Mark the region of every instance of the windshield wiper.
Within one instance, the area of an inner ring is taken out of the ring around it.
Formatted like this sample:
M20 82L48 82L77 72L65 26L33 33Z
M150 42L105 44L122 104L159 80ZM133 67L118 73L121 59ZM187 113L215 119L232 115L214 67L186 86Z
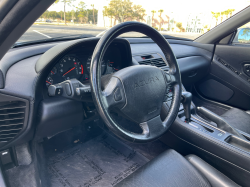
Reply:
M12 46L11 48L15 48L20 47L31 45L43 43L55 41L63 41L67 40L76 39L89 38L85 36L87 35L81 35L83 34L79 35L79 34L77 35L70 35L58 37L45 39L39 40L30 41L24 42L17 42L13 45Z

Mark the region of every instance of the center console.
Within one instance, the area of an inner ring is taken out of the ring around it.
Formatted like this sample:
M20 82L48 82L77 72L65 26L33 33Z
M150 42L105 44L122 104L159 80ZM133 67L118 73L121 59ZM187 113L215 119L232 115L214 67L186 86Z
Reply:
M182 103L179 110L178 116L167 134L161 139L165 143L183 154L195 154L208 162L237 183L243 186L250 186L245 182L250 180L250 135L233 128L228 124L222 119L212 122L199 116L197 113L198 109L193 102L189 101L190 98L184 98L189 97L187 93L183 93ZM170 103L166 103L166 108ZM217 119L218 116L213 116ZM184 87L182 91L185 91ZM210 111L212 115L214 114Z

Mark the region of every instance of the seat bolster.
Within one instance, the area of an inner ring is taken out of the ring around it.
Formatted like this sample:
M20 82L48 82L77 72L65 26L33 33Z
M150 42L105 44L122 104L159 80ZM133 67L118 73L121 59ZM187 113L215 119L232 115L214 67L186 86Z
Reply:
M204 161L200 158L194 155L190 155L186 156L186 158L202 175L206 178L213 187L239 187L239 185L238 185L233 181L216 169Z
M175 151L170 149L164 152L143 166L123 180L114 187L173 187L209 187L211 186L206 178L202 175L181 155Z

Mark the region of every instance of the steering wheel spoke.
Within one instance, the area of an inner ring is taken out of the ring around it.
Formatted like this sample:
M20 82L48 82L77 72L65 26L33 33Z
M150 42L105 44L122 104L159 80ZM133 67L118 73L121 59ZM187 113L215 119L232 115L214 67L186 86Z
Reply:
M165 73L167 74L165 75L166 77L167 83L166 87L167 86L166 94L165 95L164 102L167 102L170 107L173 97L173 88L174 86L177 82L177 80L175 76L169 73Z
M165 73L165 74L167 82L168 87L169 86L172 86L177 83L178 83L176 76L168 72Z
M118 78L114 77L112 77L106 86L103 92L102 93L102 99L104 104L104 108L105 106L106 110L109 110L116 107L117 108L121 109L125 104L126 102L126 98L125 96L123 87L121 82Z
M156 137L162 133L163 131L164 133L165 127L162 121L161 120L160 116L159 115L154 118L147 121L139 124L143 132L142 131L142 135L143 135L148 138L152 137Z

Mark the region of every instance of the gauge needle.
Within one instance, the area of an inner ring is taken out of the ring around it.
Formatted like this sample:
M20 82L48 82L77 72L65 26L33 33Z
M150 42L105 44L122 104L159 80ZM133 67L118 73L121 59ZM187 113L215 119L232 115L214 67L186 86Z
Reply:
M54 74L56 74L52 71L50 71Z
M74 67L68 71L64 74L62 75L64 76L76 68Z
M49 81L46 81L46 83L51 84Z

